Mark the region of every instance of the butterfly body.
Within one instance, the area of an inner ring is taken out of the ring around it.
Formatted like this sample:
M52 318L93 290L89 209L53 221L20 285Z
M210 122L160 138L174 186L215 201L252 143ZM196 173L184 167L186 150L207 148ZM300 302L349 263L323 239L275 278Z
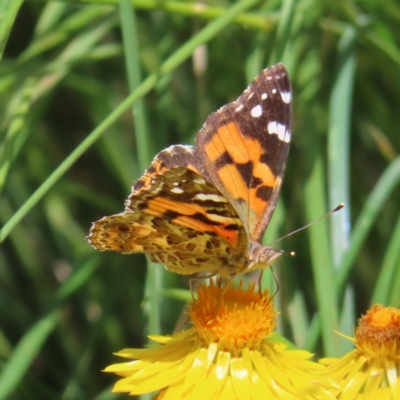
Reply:
M260 241L274 211L285 169L290 140L291 90L288 76L284 67L280 64L261 72L239 98L210 115L196 137L196 146L173 145L157 154L150 166L141 178L134 183L131 194L127 200L125 212L104 218L93 224L88 240L96 249L117 251L123 253L145 252L152 261L163 264L168 270L183 274L203 272L225 276L240 274L269 266L281 253L267 246L261 246Z

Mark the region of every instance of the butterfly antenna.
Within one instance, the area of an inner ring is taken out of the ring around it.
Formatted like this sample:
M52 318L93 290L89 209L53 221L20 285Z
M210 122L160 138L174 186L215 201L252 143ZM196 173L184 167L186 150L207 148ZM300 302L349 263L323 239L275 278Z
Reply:
M276 243L290 236L303 230L320 221L328 217L334 213L342 209L345 205L344 203L340 203L339 205L335 207L335 208L324 215L302 227L295 230L289 233L278 239L271 244L271 246ZM290 255L292 255L291 252Z

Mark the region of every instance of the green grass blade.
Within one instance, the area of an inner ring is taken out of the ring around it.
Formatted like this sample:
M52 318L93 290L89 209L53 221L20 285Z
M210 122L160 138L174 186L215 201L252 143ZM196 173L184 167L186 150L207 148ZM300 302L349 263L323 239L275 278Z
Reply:
M308 350L309 351L315 351L314 349L316 348L318 341L320 337L321 327L321 323L320 316L317 312L313 317L309 326L308 327L307 333L304 344L304 349Z
M98 266L99 262L99 257L93 257L87 262L78 268L68 281L60 288L55 297L55 306L50 312L39 320L23 337L19 342L13 352L3 369L0 378L0 400L4 400L8 399L20 382L46 340L56 326L60 316L58 306L62 302L85 284Z
M332 215L329 220L331 231L331 244L333 263L333 268L338 268L344 253L349 246L350 224L350 185L349 181L350 171L350 156L349 152L350 142L351 117L353 85L355 70L355 58L354 47L358 32L352 27L348 27L344 32L338 45L338 60L337 71L330 99L328 145L329 196L329 202L331 210L343 201L347 207ZM351 306L354 302L354 293L351 289L346 291L346 300L342 303L345 308L340 314L340 332L349 335L353 332L354 310ZM353 343L336 338L342 346L348 347L337 349L336 355L343 354L351 349Z
M298 289L292 297L291 304L289 310L289 316L293 332L294 341L295 345L299 348L303 348L308 334L308 327L309 323L307 313L307 308L304 296Z
M37 322L24 336L19 342L12 355L4 367L0 379L0 400L4 400L8 399L20 382L45 341L56 326L59 319L59 312L54 310Z
M346 279L366 237L389 195L400 180L400 157L391 163L382 175L368 199L358 218L352 233L350 242L350 246L344 256L341 264L339 270L335 272L334 278L336 291L342 290ZM320 328L321 320L320 314L315 314L311 325L305 347L308 349L312 349L316 342ZM400 288L400 276L398 267L393 287ZM390 300L391 304L398 302L398 292L396 292L395 298Z
M399 304L400 282L400 256L398 256L396 265L394 269L395 273L392 280L390 288L390 293L388 297L387 304L389 306L395 307L399 308Z
M337 354L338 342L334 332L338 327L338 320L336 295L333 284L333 273L331 257L331 253L329 245L327 221L325 220L311 226L308 230L310 238L312 264L314 277L318 308L321 318L324 353L331 355ZM306 215L310 221L315 220L325 213L326 207L324 169L321 156L316 156L309 179L305 186L305 201Z
M28 78L20 93L17 94L14 99L12 99L9 109L9 124L5 139L0 145L0 193L2 192L8 173L11 164L15 156L15 143L25 126L27 117L28 117L33 96L33 89L36 84L36 79L32 78Z
M120 16L124 42L126 66L130 91L132 92L140 85L141 79L137 35L138 37L136 14L130 0L120 0ZM154 334L160 334L160 299L159 294L163 286L163 281L164 269L147 259L147 275L145 289L145 299L149 299L145 307L145 311L149 318L148 332ZM144 107L144 102L140 99L133 104L132 111L135 129L135 135L137 142L137 155L140 169L145 170L150 163L154 152L151 139L148 132Z
M67 4L51 2L45 6L37 23L35 29L35 35L39 36L43 35L53 29L56 28L65 13L67 9Z
M394 290L396 286L396 273L399 269L400 261L400 217L399 217L393 231L390 242L389 242L377 284L376 284L371 301L371 305L378 303L383 304L388 306L399 307L399 290ZM391 294L395 294L394 298Z
M136 16L130 0L120 0L120 15L124 44L124 48L126 67L130 91L132 92L139 87L141 80L139 57L139 51L137 37L138 37ZM135 132L135 136L137 140L137 155L139 162L139 167L142 171L148 166L154 156L154 152L148 132L143 101L140 99L133 104L132 111L134 120Z
M295 0L283 0L282 5L279 21L277 29L277 34L276 41L274 46L274 50L270 58L270 63L271 65L276 63L282 61L283 55L287 46L292 28L295 8Z
M2 59L3 53L11 30L18 12L24 0L2 0L0 3L0 60Z
M197 18L201 18L205 20L211 20L216 19L224 15L229 8L210 5L204 3L203 2L199 8L198 3L177 1L165 1L161 2L158 0L132 0L132 3L136 9L155 10L159 10L170 13L172 15L179 15ZM246 28L251 28L266 31L271 31L276 25L277 15L266 15L263 13L258 12L251 13L241 12L232 19L233 24L234 23L242 25ZM98 0L59 0L66 3L81 4L100 4ZM114 6L119 4L119 0L102 0L100 3Z
M375 32L369 32L366 36L366 38L386 55L399 65L400 65L400 53L399 48L394 46L394 44L386 40L381 37Z
M331 210L343 201L347 206L330 217L331 235L334 265L337 266L341 259L344 251L348 247L350 228L349 161L350 157L349 150L352 96L355 65L354 45L356 38L356 31L352 28L348 28L344 33L339 44L339 49L337 73L330 100L328 147L329 189L329 201Z
M383 206L395 187L400 182L400 157L398 157L386 169L375 186L360 214L357 220L351 235L350 246L344 255L339 269L335 275L335 284L338 289L342 289L349 274L355 260L371 228Z
M78 34L78 38L84 34L83 28L85 29L101 17L104 17L112 13L112 8L101 6L94 6L86 7L78 12L73 14L65 20L56 28L45 33L34 40L30 46L20 55L18 60L19 64L22 64L33 59L39 55L49 51L64 43L69 39L71 34L75 32ZM56 12L50 17L54 18L49 22L47 15L43 16L43 21L44 27L39 29L48 29L48 25L56 23L60 9L56 9ZM87 36L96 35L96 33L104 29L104 22L94 29L88 29ZM73 48L75 43L73 41L68 47ZM81 57L87 53L84 53L79 56ZM71 52L75 52L74 48Z
M184 45L175 53L163 63L158 74L152 74L132 93L95 129L90 134L60 165L32 195L21 207L5 225L0 232L0 243L3 242L13 228L38 202L69 169L82 155L87 149L91 147L112 124L137 100L149 92L154 86L160 77L171 72L191 55L195 48L211 39L232 20L234 16L255 4L259 0L243 0L238 2L227 11L225 15L212 22Z

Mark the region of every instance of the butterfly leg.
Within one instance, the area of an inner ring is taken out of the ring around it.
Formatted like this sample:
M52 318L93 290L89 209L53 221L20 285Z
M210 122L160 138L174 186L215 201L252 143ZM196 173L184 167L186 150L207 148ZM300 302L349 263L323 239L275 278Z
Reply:
M275 273L272 267L273 266L270 266L271 272L273 275L275 282L276 286L276 290L268 302L265 307L266 308L273 299L276 296L280 289L280 286ZM263 270L262 270L259 276L258 282L259 292L260 297L262 297L262 292L261 288L262 284L261 283L263 274Z
M271 272L273 275L276 286L276 290L272 297L273 298L279 292L280 288L279 282L273 269L272 266L270 266ZM261 298L262 296L262 279L264 270L261 270L260 274L258 278L258 284L259 294Z
M225 286L222 292L221 293L219 301L220 300L221 300L224 295L229 287L233 284L234 279L236 275L230 275L231 279L228 277L225 278ZM221 284L222 282L222 277L221 279ZM219 302L218 305L219 307Z
M273 295L272 298L272 299L276 296L280 289L280 286L278 280L274 271L271 265L270 268L270 269L273 275L275 282L276 286L276 290Z
M258 278L258 286L260 298L262 297L262 283L263 271L265 270L261 270Z
M217 300L214 311L214 317L216 317L216 312L221 304L221 302L225 294L228 289L233 283L234 279L236 275L231 275L231 280L229 277L225 277L225 286L222 291L218 299ZM221 287L222 285L222 278L220 276L217 282L218 286Z
M195 301L193 284L196 281L201 280L205 280L211 278L212 278L218 274L215 272L208 275L202 276L193 277L189 279L189 287L191 292L193 304Z

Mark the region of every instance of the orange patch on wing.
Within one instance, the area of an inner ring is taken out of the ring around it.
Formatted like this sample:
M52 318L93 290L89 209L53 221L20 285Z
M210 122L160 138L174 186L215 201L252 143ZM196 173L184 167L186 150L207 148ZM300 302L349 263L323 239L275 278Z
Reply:
M222 125L207 144L205 147L205 151L210 160L213 161L217 160L220 155L224 153L226 149L233 145L236 146L235 139L243 137L239 129L235 123L232 122L226 125Z
M201 175L200 173L196 168L196 167L191 164L190 163L187 167L188 169L200 175Z
M155 216L162 217L165 212L171 211L176 212L180 214L188 216L192 215L196 213L200 213L206 215L204 208L194 203L188 203L178 202L161 197L160 197L149 200L147 208L143 211Z
M234 164L227 164L219 169L217 173L222 182L224 182L224 186L231 196L237 199L240 198L246 200L248 195L248 190L246 185L240 173Z
M231 247L236 248L238 244L239 241L238 232L237 230L230 230L226 229L223 227L213 227L214 231L216 231L220 237L222 237Z
M238 231L234 230L228 230L221 226L217 226L211 225L188 216L181 216L171 220L175 223L194 230L200 232L209 232L213 231L229 245L234 248L238 245Z
M210 160L213 161L217 160L220 155L227 151L228 151L233 161L237 163L258 162L263 151L259 141L254 139L243 136L237 125L233 122L229 123L229 124L221 126L205 147L205 151Z
M201 232L211 232L213 231L227 243L233 247L236 247L238 243L238 232L234 230L229 230L224 228L224 225L228 225L237 223L236 219L221 216L221 225L215 225L211 223L216 221L211 219L209 224L205 221L200 221L192 216L198 213L202 214L205 218L209 218L205 209L196 204L189 204L177 202L160 197L160 198L150 200L148 203L148 207L143 211L154 216L163 217L165 212L171 211L182 214L171 220L176 224Z
M253 175L258 178L262 179L264 187L265 186L274 187L276 182L276 177L272 172L270 168L264 163L259 163L255 164L253 170Z
M268 202L262 199L256 195L257 188L253 189L251 189L249 195L251 206L251 210L257 214L257 219L261 217L267 206Z
M260 178L264 182L256 188L251 188L249 192L249 202L251 205L251 209L256 212L257 218L261 218L261 217L265 210L268 205L268 201L257 196L257 190L261 188L267 188L273 189L277 182L276 179L277 177L273 174L271 170L265 163L259 163L255 165L253 172L255 176Z

